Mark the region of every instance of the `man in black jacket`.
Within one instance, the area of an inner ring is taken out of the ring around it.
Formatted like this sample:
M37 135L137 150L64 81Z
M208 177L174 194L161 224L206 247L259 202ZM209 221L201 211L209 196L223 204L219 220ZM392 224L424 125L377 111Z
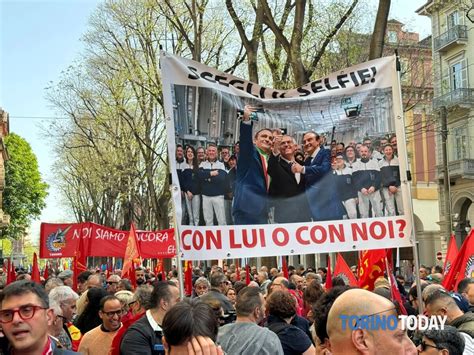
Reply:
M273 148L268 163L268 173L271 177L269 192L272 203L275 208L274 218L276 223L285 223L306 222L310 220L308 203L305 194L305 190L304 175L299 173L293 174L291 170L291 166L295 160L294 156L297 146L295 140L291 137L287 135L280 136L275 137Z
M172 282L169 281L165 282L157 282L154 286L150 301L152 308L146 311L145 315L132 325L125 334L121 343L120 350L120 354L151 355L160 355L165 353L162 343L162 330L161 325L166 312L174 306L179 300L179 292L178 287Z

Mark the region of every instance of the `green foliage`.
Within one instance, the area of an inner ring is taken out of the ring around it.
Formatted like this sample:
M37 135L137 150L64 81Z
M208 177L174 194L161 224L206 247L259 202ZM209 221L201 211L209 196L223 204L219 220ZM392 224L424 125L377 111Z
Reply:
M42 179L38 167L37 159L28 142L16 134L12 133L5 138L5 142L9 158L5 163L5 185L3 206L5 213L10 214L10 224L4 232L9 237L16 239L24 235L32 220L39 217L43 208L45 207L45 199L47 195L48 186Z

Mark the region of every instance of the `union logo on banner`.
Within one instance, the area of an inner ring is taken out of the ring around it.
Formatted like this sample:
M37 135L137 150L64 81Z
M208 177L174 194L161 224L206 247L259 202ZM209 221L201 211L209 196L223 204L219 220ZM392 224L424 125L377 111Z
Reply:
M71 227L70 225L63 230L59 228L54 232L48 235L46 242L47 249L52 252L59 252L64 248L66 247L66 235L69 230Z

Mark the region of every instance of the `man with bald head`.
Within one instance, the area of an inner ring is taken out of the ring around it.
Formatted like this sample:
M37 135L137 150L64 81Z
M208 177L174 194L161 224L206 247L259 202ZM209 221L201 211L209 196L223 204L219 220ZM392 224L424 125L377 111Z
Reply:
M393 330L387 329L370 330L366 329L352 329L347 324L343 324L346 320L343 321L344 316L368 316L373 315L398 317L395 306L392 302L385 298L363 289L351 289L340 295L334 302L328 314L327 331L329 338L331 354L335 355L368 354L366 355L387 354L418 354L414 345L408 337L405 330L400 329L400 321L398 327Z

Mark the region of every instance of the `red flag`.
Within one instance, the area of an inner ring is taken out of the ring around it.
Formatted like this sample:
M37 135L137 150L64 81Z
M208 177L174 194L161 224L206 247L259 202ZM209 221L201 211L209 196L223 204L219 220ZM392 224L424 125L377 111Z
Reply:
M134 272L132 272L134 268L134 260L140 258L140 253L138 248L137 237L135 227L132 222L129 235L127 245L125 252L123 265L122 272L122 278L129 278L132 282L132 277L135 278Z
M391 298L392 302L397 301L400 311L403 315L408 315L408 314L403 304L403 303L400 292L398 288L398 285L388 261L388 259L387 258L385 262L386 270L387 274L390 279L391 293Z
M236 259L236 281L240 281L241 280L240 273L239 265L239 261L240 260Z
M35 252L33 255L33 264L31 273L31 277L32 281L39 283L41 283L39 267L38 266L37 254Z
M360 288L367 289L371 291L374 289L374 285L377 278L384 275L385 264L386 250L384 249L378 249L376 250L369 250L363 252L362 257L360 261L359 276L358 284Z
M161 259L161 269L162 281L166 281L167 279L166 272L164 268L164 259Z
M184 277L184 281L185 295L187 296L191 296L192 294L193 287L192 278L193 266L192 261L188 260L189 261L185 261Z
M155 269L156 278L158 279L158 275L161 274L161 279L162 281L166 281L166 275L164 271L164 260L159 258L158 257L157 262Z
M351 286L358 286L357 281L354 275L349 267L340 253L338 253L337 256L335 268L333 273L334 277L339 277L343 279L345 283Z
M447 274L454 262L457 256L459 251L457 245L456 240L454 235L451 235L450 241L448 247L446 255L446 257L443 268L444 272L444 275L448 275Z
M284 278L289 279L289 274L288 267L287 263L286 256L282 256L282 270Z
M14 260L10 260L10 268L9 272L10 276L10 283L15 282L16 280L16 276L15 267L13 261Z
M4 265L4 272L6 275L6 285L7 285L11 282L10 277L10 263L9 259L6 259Z
M249 285L251 281L250 276L250 267L247 263L246 268L246 285Z
M331 287L332 289L332 279L331 266L330 257L328 254L327 259L327 270L325 286L326 290L329 290Z
M82 235L80 235L79 238L79 243L77 243L77 245L74 258L73 259L72 265L73 277L73 290L77 291L78 287L77 280L78 275L83 271L87 271L87 257L84 245L84 239Z
M112 262L111 260L107 260L107 268L106 273L108 279L113 273L113 269Z
M137 285L136 276L136 272L135 263L136 262L132 261L131 266L131 268L129 272L128 278L130 281L130 282L134 289L136 289ZM123 272L122 273L123 275Z
M442 283L446 290L451 291L456 290L459 282L463 279L468 277L473 279L474 275L474 229L472 229L469 235L465 240L457 256L450 269L446 275Z
M43 273L43 278L46 280L48 280L49 276L49 261L46 261L45 268L44 266Z

